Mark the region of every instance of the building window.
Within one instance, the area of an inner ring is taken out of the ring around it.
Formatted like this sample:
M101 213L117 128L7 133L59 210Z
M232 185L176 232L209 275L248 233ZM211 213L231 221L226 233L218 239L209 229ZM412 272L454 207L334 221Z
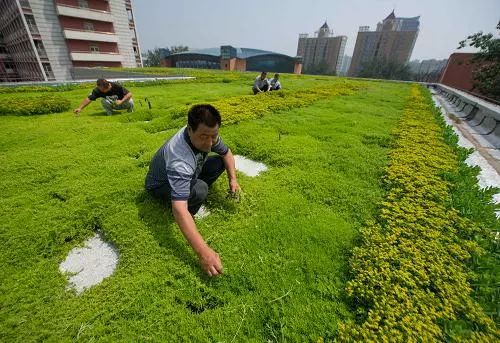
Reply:
M127 12L129 21L133 21L133 15L132 10L128 9L127 8Z
M78 1L79 7L84 8L89 8L88 1L89 0L80 0Z
M48 57L43 44L42 41L38 40L35 40L34 42L35 46L40 58L48 58Z
M133 46L133 48L135 56L139 56L139 51L137 46Z
M54 79L55 77L50 64L48 63L43 63L43 68L48 79Z
M84 22L83 25L85 31L94 31L94 24L91 22Z
M25 15L25 18L30 31L30 32L35 34L39 34L38 28L37 28L35 20L33 16L31 15Z
M90 52L93 53L99 53L99 46L95 44L91 44L89 47Z

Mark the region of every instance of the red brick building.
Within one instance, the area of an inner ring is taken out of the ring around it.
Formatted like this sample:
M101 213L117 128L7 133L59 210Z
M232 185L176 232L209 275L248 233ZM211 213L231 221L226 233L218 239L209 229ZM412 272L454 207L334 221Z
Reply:
M474 55L473 53L454 53L449 56L448 62L442 74L439 82L448 86L458 89L466 91L472 91L473 79L473 69L476 67L470 63Z

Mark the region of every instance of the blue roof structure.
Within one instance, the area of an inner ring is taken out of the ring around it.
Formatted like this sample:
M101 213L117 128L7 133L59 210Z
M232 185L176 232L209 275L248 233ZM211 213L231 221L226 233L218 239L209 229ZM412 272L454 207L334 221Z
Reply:
M236 48L236 57L240 59L245 59L257 56L266 55L276 55L289 56L282 54L264 50L247 48ZM176 53L170 56L191 54L210 55L216 57L220 57L221 53L220 48L207 48L203 49L199 49Z

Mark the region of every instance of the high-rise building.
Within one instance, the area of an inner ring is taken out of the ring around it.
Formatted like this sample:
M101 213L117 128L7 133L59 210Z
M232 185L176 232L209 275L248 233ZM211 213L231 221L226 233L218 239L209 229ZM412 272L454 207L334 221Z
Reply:
M71 67L142 67L142 60L135 25L131 0L0 0L0 81L34 81L71 80Z
M306 73L321 66L325 67L325 73L330 74L334 72L339 75L344 55L345 47L347 40L347 36L333 36L333 32L325 22L316 33L314 37L309 37L308 34L299 34L299 37L297 51L297 56L301 56L303 60L303 68Z
M345 55L342 61L340 72L336 75L342 76L346 76L350 66L352 58L352 56L349 56Z
M378 23L376 31L369 31L369 27L365 26L361 26L359 30L349 71L349 76L357 76L361 70L363 63L371 61L374 59L382 59L394 61L405 64L409 61L419 32L419 16L410 18L397 18L393 10L382 22Z

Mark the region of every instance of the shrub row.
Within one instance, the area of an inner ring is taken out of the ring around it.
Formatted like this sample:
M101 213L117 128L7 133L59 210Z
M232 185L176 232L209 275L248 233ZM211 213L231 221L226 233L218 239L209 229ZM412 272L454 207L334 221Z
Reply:
M0 115L36 115L54 113L58 113L66 111L70 108L71 103L68 99L58 96L47 94L47 95L35 97L11 97L2 99L0 103Z
M0 87L0 94L23 93L54 92L63 92L81 89L87 90L91 88L95 87L95 81L91 81L93 82L88 82L76 84L65 84L50 86L31 86L9 87ZM149 81L135 81L119 82L126 87L147 87L163 85L168 84L175 84L180 83L193 82L197 80L151 80Z
M436 123L432 110L416 85L412 90L400 124L394 133L394 147L390 155L390 164L386 171L384 182L387 188L387 194L376 222L369 223L361 232L361 244L354 249L350 263L352 278L347 285L347 293L356 308L356 320L340 325L339 341L411 342L444 341L495 341L498 337L498 332L494 323L472 297L470 284L471 272L466 263L475 255L481 254L482 250L473 237L481 231L471 220L465 218L455 209L450 206L450 183L445 180L445 175L456 171L458 164L452 149L444 142L442 128ZM463 330L449 330L458 324Z
M225 83L236 82L253 82L257 73L253 72L245 72L223 71L219 70L215 71L187 68L170 68L152 67L150 68L109 68L110 70L121 71L128 71L134 73L147 74L151 74L151 77L184 76L194 77L197 79L189 80L162 80L140 81L127 81L122 84L127 87L143 87L156 86L166 84L171 84L191 82L202 83L216 83L221 82ZM94 86L94 81L76 84L65 84L50 86L31 86L9 87L0 87L0 94L20 93L31 92L62 92L80 89L87 89ZM291 74L287 74L287 80L301 78L301 75Z
M237 96L211 102L212 105L220 111L222 118L223 125L235 124L241 121L259 118L265 115L285 110L307 106L318 100L337 95L350 95L362 87L364 87L363 83L341 80L328 87L323 86L313 89L293 91L287 90L282 90L275 92L271 92L261 93L257 95ZM158 132L177 127L184 123L188 111L192 104L187 104L171 108L166 116L158 117L146 125L145 129L149 132Z
M243 96L230 98L217 101L213 104L221 113L225 124L232 124L244 120L259 118L267 114L285 110L307 106L318 100L338 95L352 95L360 86L348 81L340 81L334 85L327 87L320 87L313 89L293 91L283 90L276 92L271 92L261 93L256 96Z
M254 72L239 72L219 70L207 70L192 68L175 68L153 67L149 67L147 68L127 68L126 71L135 72L143 74L150 74L156 76L161 76L165 77L170 76L187 76L197 78L193 82L206 83L222 82L226 83L240 81L253 81L258 73Z
M91 83L71 84L64 84L52 86L34 86L4 87L0 87L0 94L23 93L54 92L60 92L69 91L77 89L87 89L90 87L92 87L95 82Z

